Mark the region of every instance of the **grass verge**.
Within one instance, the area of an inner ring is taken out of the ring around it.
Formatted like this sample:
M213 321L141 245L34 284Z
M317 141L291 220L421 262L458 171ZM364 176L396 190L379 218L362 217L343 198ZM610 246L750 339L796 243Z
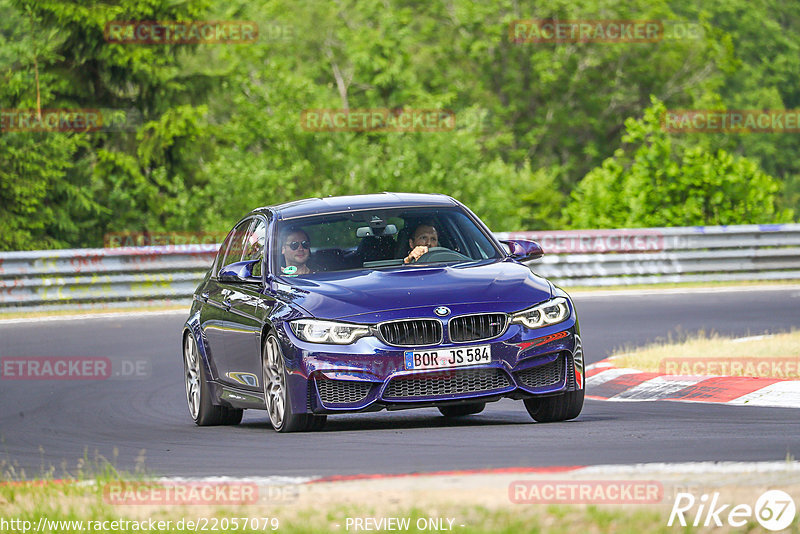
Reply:
M700 469L676 470L659 464L641 469L616 469L583 474L523 473L500 473L464 476L422 476L264 486L248 480L206 481L158 481L144 477L142 465L131 475L118 471L100 456L91 461L86 454L72 480L21 480L6 467L0 476L0 532L72 533L99 532L238 532L249 533L282 532L294 533L391 531L408 532L503 533L587 533L764 532L751 514L740 527L702 528L668 526L669 517L682 495L718 495L720 502L753 504L766 489L780 489L796 502L800 502L800 483L797 478L798 467L792 459L754 467L706 466ZM511 487L538 482L540 487L588 485L618 488L637 483L661 487L657 498L634 504L636 491L618 494L612 504L568 504L547 502L529 494L519 503L520 494ZM224 504L217 491L193 504L170 502L161 489L170 484L174 486L257 485L256 497L245 504ZM122 483L131 490L121 502L110 497ZM797 515L784 532L800 533ZM685 513L690 522L700 510L697 506Z
M738 339L714 334L707 335L701 333L678 342L668 342L655 343L638 349L621 351L612 355L616 367L632 368L647 372L660 372L670 374L683 374L752 377L766 377L788 379L800 379L800 330L792 332Z
M97 480L94 484L58 483L51 481L18 485L0 484L0 522L14 520L16 524L6 523L4 532L23 531L44 533L111 532L189 532L204 531L256 533L273 532L303 533L363 531L355 528L357 519L375 521L390 517L396 519L394 531L415 532L450 531L467 534L477 533L582 532L607 533L674 532L675 528L667 527L664 512L656 508L614 506L610 505L520 505L498 509L481 506L479 502L457 506L435 505L393 509L387 513L378 511L369 503L340 504L326 507L279 505L250 505L233 507L163 506L120 506L107 504L104 500L102 488L106 480ZM377 523L366 523L376 529Z

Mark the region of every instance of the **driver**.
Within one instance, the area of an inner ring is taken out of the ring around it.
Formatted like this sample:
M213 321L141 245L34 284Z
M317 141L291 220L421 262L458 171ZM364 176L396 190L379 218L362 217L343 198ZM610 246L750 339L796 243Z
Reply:
M422 223L417 226L409 240L410 253L403 259L406 264L415 262L423 255L427 253L430 247L438 247L438 235L437 231L433 225L428 223Z
M310 240L308 235L303 229L293 229L283 238L281 252L284 257L286 266L282 270L283 274L293 276L314 273L306 264L310 256Z

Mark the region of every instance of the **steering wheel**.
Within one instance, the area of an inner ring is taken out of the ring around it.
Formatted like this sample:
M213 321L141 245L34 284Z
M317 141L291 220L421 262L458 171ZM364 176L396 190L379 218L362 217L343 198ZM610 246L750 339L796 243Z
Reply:
M432 262L453 261L466 260L470 260L470 258L460 253L444 247L429 247L427 252L418 258L418 260L413 263Z

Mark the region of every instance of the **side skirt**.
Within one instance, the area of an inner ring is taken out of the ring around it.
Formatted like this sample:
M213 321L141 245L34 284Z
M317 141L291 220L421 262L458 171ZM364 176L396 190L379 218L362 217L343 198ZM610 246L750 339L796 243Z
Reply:
M258 409L262 410L266 409L263 393L257 393L214 382L208 383L212 387L214 403L224 406L241 409Z

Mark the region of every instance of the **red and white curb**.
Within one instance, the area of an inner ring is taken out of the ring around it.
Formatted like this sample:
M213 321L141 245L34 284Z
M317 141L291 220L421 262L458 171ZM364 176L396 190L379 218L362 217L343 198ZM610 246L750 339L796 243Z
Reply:
M348 475L318 476L271 476L249 477L227 476L187 477L158 477L153 479L132 481L112 480L107 483L127 482L132 483L198 484L203 483L212 485L231 484L252 484L261 487L315 485L321 483L349 482L379 480L395 481L402 479L412 481L422 478L453 480L462 477L499 476L572 477L606 475L604 476L681 475L706 474L729 475L780 473L800 474L800 461L758 461L754 462L661 462L630 464L599 464L595 465L529 466L402 473L371 473ZM51 484L70 484L78 486L94 486L101 482L94 480L56 479L39 480L0 481L0 485L21 486L35 486Z
M755 406L800 408L800 380L787 380L775 378L716 376L670 375L652 372L644 372L636 369L615 367L613 359L609 358L588 366L586 370L587 398L598 400L621 401L650 401L659 400L714 403Z

